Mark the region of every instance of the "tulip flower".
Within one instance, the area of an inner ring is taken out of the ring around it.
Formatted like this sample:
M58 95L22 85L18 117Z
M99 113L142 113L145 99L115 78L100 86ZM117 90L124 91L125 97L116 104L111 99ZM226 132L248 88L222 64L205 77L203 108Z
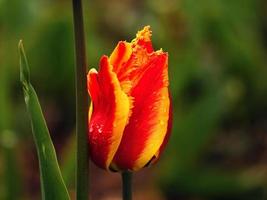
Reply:
M168 54L160 50L154 51L152 46L150 26L146 26L136 34L136 38L132 42L120 41L110 56L101 56L98 73L94 68L90 70L87 76L88 91L92 101L89 111L89 131L88 135L90 156L93 162L98 166L105 169L113 171L136 171L157 161L168 140L170 134L171 122L171 104L169 91L168 66Z

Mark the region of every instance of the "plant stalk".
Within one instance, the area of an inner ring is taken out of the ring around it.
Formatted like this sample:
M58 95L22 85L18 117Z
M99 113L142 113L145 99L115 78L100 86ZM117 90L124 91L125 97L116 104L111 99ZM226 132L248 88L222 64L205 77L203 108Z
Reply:
M88 180L89 178L89 164L88 145L88 141L87 137L88 129L87 123L88 123L87 117L88 115L89 101L87 93L86 84L87 63L86 60L86 50L84 29L82 4L81 0L73 0L73 12L74 28L75 38L76 60L76 124L77 146L77 156L76 179L76 200L88 200L89 192Z
M124 171L126 172L122 172L122 192L123 200L132 200L132 172Z

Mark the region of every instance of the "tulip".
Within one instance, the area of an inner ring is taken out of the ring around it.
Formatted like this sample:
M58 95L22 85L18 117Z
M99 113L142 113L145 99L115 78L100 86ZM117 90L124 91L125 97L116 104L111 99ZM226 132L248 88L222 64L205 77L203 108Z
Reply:
M120 41L113 52L109 57L105 55L101 58L98 72L93 68L88 72L87 79L88 91L92 101L89 110L89 134L88 132L90 157L95 164L100 167L112 171L136 171L157 161L169 138L171 125L171 104L169 91L168 66L168 54L160 50L154 51L152 46L151 39L152 33L148 25L136 34L136 38L132 42Z

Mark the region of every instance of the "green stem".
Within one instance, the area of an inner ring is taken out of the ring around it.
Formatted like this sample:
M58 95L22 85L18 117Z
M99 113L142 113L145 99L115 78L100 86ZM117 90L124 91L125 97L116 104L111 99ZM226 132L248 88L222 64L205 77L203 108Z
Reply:
M123 185L122 192L123 200L132 200L132 172L125 171L127 172L122 172L122 187Z
M87 137L88 129L87 123L88 109L88 105L89 103L86 86L86 75L87 71L86 56L85 39L83 21L83 17L82 4L81 0L73 0L73 10L74 28L75 36L76 58L76 123L77 145L77 159L76 182L76 200L88 200L88 192L89 166L88 143Z

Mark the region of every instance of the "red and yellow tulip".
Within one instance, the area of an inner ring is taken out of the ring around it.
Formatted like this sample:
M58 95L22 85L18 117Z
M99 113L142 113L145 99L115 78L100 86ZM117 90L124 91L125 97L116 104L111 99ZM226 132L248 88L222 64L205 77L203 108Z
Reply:
M90 154L91 158L96 165L107 170L118 171L128 170L133 171L140 169L156 161L167 142L169 136L171 125L171 104L169 91L168 66L168 54L160 50L154 52L151 41L151 34L150 27L146 26L144 29L138 32L135 39L130 43L124 41L120 41L110 56L102 56L99 66L99 72L92 68L87 75L88 91L92 101L89 111L89 134L88 132Z

